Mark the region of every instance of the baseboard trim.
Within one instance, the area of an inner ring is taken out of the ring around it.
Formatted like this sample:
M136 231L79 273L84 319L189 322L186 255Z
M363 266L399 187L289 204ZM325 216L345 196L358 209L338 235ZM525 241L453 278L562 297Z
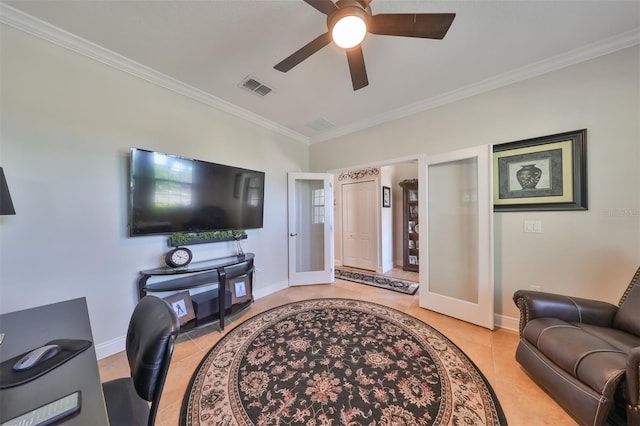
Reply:
M278 291L283 290L289 287L289 283L287 279L278 283L273 284L264 288L256 289L254 286L253 293L254 299L259 299L274 293Z
M102 359L120 352L124 351L126 347L126 335L101 343L95 346L96 356L98 360Z
M494 322L496 327L518 332L519 330L519 318L515 318L496 314L494 316Z

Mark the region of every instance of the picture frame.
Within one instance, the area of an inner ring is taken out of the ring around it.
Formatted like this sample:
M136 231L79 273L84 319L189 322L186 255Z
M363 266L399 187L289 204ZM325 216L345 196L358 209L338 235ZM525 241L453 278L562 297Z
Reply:
M195 319L195 314L192 301L190 295L188 291L183 291L163 298L173 309L177 316L179 320L180 325L183 325L192 320Z
M390 208L391 206L391 188L383 185L382 190L382 207L385 208Z
M418 200L418 190L416 189L410 189L408 192L408 196L409 202L417 202Z
M252 299L252 276L249 274L244 274L239 276L232 278L227 281L227 285L231 292L232 301L232 305L246 302Z
M493 149L494 199L494 211L541 211L588 210L586 128L552 135L495 145Z
M414 255L409 255L408 258L408 263L412 265L418 265L418 257Z

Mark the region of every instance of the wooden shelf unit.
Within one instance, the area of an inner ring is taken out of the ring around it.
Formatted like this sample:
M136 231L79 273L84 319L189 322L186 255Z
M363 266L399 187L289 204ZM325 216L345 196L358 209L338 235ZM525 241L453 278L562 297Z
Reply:
M419 272L419 237L418 188L418 182L412 182L403 184L403 270Z

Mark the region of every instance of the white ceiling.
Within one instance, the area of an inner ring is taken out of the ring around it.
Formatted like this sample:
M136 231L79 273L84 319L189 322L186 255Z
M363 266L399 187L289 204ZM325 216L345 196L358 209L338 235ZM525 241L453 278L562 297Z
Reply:
M370 85L353 92L345 52L333 45L327 46L287 73L276 71L273 66L326 30L326 17L301 0L263 0L101 1L47 0L42 1L3 1L7 6L0 17L5 24L17 20L17 9L97 45L74 41L95 56L116 54L121 68L136 68L142 74L171 77L169 86L179 87L208 103L225 106L250 118L265 122L301 140L320 141L539 74L626 47L640 43L640 1L586 1L582 0L560 1L481 0L439 1L372 0L372 13L453 12L458 14L444 40L435 40L369 35L362 44ZM248 74L274 88L270 95L260 97L238 86ZM331 122L331 127L318 131L308 125L319 120Z

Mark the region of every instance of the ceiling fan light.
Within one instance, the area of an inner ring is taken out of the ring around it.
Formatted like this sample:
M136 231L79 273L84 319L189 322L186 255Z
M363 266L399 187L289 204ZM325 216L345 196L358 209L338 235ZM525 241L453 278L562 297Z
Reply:
M340 47L345 48L351 48L360 44L363 40L367 32L367 27L365 22L360 16L348 15L341 18L334 24L331 32L333 41Z

